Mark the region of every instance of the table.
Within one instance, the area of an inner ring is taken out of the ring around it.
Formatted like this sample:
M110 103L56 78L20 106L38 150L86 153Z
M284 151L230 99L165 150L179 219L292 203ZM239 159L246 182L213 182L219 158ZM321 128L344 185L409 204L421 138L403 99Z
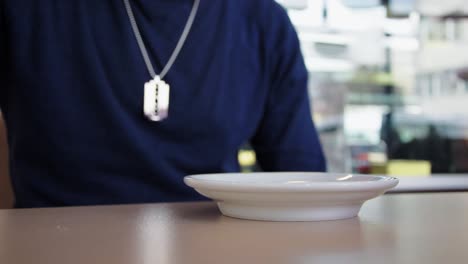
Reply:
M433 193L429 194L397 194L387 195L367 202L362 209L359 218L325 222L265 222L242 220L221 216L214 203L184 203L37 209L0 210L0 263L11 264L35 263L60 264L97 263L101 264L178 263L468 263L468 193Z

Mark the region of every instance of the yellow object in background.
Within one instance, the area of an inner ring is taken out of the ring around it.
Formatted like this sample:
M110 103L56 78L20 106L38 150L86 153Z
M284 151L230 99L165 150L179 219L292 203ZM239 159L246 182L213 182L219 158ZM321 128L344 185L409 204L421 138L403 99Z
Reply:
M242 172L250 172L252 171L252 167L256 164L256 155L254 151L252 150L240 150L238 154L238 159Z
M413 177L416 176L421 177L425 177L430 176L431 172L431 164L429 161L419 160L389 160L386 164L382 164L373 166L371 170L372 174L382 174L398 176L409 176Z

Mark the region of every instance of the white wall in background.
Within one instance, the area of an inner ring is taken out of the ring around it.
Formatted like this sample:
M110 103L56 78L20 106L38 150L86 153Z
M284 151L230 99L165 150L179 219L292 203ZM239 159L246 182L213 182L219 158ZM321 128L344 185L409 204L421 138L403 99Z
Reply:
M287 8L299 9L303 9L307 8L308 2L308 0L277 0L277 2L281 4Z
M307 8L298 10L299 9L288 9L288 13L293 23L299 31L304 29L306 30L313 29L317 29L323 25L323 16L322 12L323 6L323 2L319 0L308 0Z
M359 65L376 66L384 64L385 60L385 49L384 34L382 29L370 29L366 31L354 32L355 36L354 40L350 46L350 57L353 62Z
M433 43L428 43L424 44L423 48L418 54L418 63L417 67L419 72L435 72L442 71L448 69L454 69L463 68L468 65L468 52L466 52L467 44L465 43L449 43L435 42Z
M377 28L381 29L385 23L386 17L386 12L385 8L381 6L379 7L360 9L352 9L346 6L339 0L328 0L329 15L328 20L327 26L336 29L342 30L361 31L365 31L371 29Z
M458 94L456 95L446 95L442 96L430 97L426 99L422 99L421 104L424 113L428 115L433 117L444 118L448 117L467 118L467 110L468 94Z
M468 13L468 0L419 0L416 5L418 11L425 15L431 15L436 16L454 12L459 11L466 13Z

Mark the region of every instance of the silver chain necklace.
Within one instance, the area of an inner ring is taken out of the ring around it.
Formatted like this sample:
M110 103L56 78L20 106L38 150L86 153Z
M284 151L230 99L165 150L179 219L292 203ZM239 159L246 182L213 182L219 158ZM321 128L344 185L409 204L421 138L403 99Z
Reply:
M144 89L143 108L145 116L152 121L162 121L168 117L169 101L169 95L170 87L163 79L174 63L187 38L192 26L197 13L200 0L195 0L183 31L179 40L167 63L159 75L156 74L150 59L145 45L140 32L131 6L129 0L123 0L133 31L143 58L147 68L148 72L152 79L144 84Z

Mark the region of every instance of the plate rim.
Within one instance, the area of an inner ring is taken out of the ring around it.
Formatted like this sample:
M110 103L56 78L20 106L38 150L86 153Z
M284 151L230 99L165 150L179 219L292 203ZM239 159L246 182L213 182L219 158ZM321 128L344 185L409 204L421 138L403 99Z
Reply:
M382 175L352 174L354 173L331 173L309 172L260 172L242 173L216 173L196 174L185 176L184 179L185 184L193 188L198 189L225 191L250 192L334 192L383 190L390 189L396 186L399 182L398 178L392 176ZM286 185L279 183L250 183L222 181L218 180L202 179L198 178L201 176L209 176L223 174L237 175L242 174L246 175L251 174L312 174L323 175L327 174L344 175L342 176L351 175L358 177L378 177L384 180L370 181L329 182L317 182L312 185Z

